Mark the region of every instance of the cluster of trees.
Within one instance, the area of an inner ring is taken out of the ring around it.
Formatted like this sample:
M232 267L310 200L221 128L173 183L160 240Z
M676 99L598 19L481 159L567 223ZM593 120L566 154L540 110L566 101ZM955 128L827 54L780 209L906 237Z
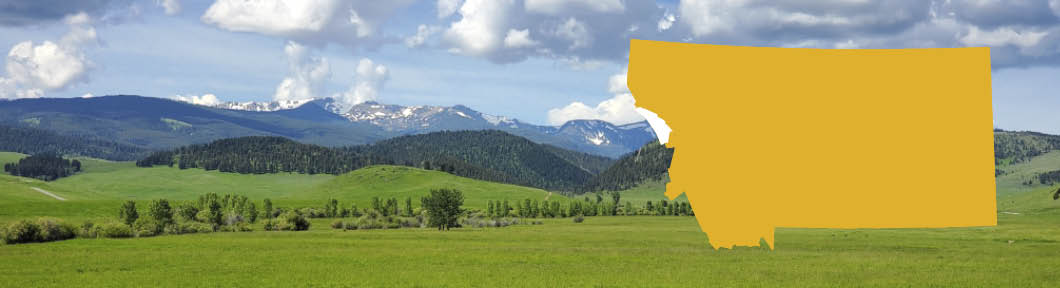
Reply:
M1037 177L1040 184L1047 185L1052 185L1055 183L1060 183L1060 170L1053 170L1055 171L1050 171L1038 174Z
M646 180L662 180L666 176L672 160L674 150L653 140L637 150L622 157L613 165L590 180L584 185L580 187L577 192L618 191L629 189Z
M137 166L146 167L157 165L173 166L175 162L180 169L197 168L245 174L255 174L289 172L312 174L339 174L374 164L389 164L380 158L361 154L345 149L336 149L315 145L299 143L283 137L265 136L250 136L246 137L218 140L207 144L190 145L173 150L156 152L137 162Z
M21 159L16 163L7 163L3 166L5 172L15 176L34 178L49 181L68 176L81 171L81 162L77 160L72 160L65 159L56 154L47 153L45 154L32 155Z
M574 200L567 203L545 200L540 202L536 200L526 199L516 201L513 206L508 200L498 201L488 201L485 215L491 217L553 218L583 216L656 215L685 216L693 216L694 214L689 203L682 201L669 201L663 200L654 202L648 201L642 206L635 206L631 201L621 202L621 195L617 192L607 193L609 199L597 194L595 199L585 196L583 201Z
M0 151L8 151L29 154L52 153L66 155L77 155L119 161L125 161L137 159L147 154L146 150L133 146L82 136L76 136L60 135L50 131L35 128L0 125Z

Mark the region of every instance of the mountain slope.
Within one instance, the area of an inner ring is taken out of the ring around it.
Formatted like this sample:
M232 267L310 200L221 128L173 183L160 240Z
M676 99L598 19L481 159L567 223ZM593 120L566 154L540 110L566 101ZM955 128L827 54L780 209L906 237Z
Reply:
M45 130L23 127L8 126L0 124L0 151L7 151L27 154L56 153L62 155L84 156L115 160L132 160L145 156L147 151L137 147L84 136L64 136Z
M570 190L591 178L592 173L554 153L546 146L505 132L494 130L441 132L398 137L357 148L357 150L374 155L389 155L394 163L402 163L427 166L450 165L456 163L463 163L489 171L496 172L502 177L502 182L553 190ZM432 162L428 164L419 163Z
M675 149L666 147L656 141L651 141L646 144L636 151L622 157L606 170L595 176L579 190L587 192L608 191L618 191L632 188L644 182L668 180L668 172Z
M261 135L280 136L316 144L335 146L368 143L385 137L376 127L344 121L319 105L302 105L297 109L278 112L255 112L228 110L195 105L165 99L135 96L106 96L90 98L49 98L0 101L0 123L19 123L65 135L90 135L124 144L150 149L169 148L196 143L203 143L218 139L245 136Z
M643 143L655 138L654 132L646 122L640 122L617 126L604 121L594 120L576 120L570 121L559 127L533 125L507 117L485 114L462 105L448 107L438 106L406 106L382 104L375 102L365 102L352 107L342 115L354 123L367 123L398 135L416 134L443 131L476 130L500 130L529 139L538 143L553 145L566 149L613 157L617 157L636 149Z

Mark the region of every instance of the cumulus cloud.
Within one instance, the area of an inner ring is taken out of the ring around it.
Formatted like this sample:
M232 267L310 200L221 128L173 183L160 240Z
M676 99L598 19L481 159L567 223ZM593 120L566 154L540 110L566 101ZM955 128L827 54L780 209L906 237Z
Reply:
M460 7L463 1L461 0L437 0L437 15L439 19L443 19L448 17L454 14Z
M560 125L570 120L587 119L593 119L602 120L617 124L625 124L645 120L645 117L638 111L635 105L635 101L626 84L626 72L613 75L608 79L608 91L615 95L611 98L603 101L594 106L588 105L582 102L573 102L561 108L555 108L548 111L548 120L551 125Z
M503 0L467 0L462 3L443 33L443 46L453 53L484 58L497 63L508 63L521 61L531 57L549 58L579 66L586 62L609 61L621 61L625 56L630 38L653 39L658 37L658 31L651 29L638 29L638 27L655 27L666 10L652 1L629 1L607 0L597 1L575 0L529 0L525 1ZM439 13L443 12L440 4Z
M346 92L333 96L347 106L376 100L385 83L389 78L389 71L384 65L376 64L370 59L365 58L360 60L357 67L354 84Z
M511 48L517 48L530 47L538 45L538 42L530 38L528 29L517 30L515 29L510 29L507 34L504 40L504 46Z
M675 21L676 21L676 16L671 13L667 13L658 21L657 26L657 30L660 31L664 31L670 29Z
M331 76L330 66L326 58L310 56L306 47L290 40L286 45L284 49L289 65L289 75L282 80L275 90L274 99L278 101L289 100L301 100L322 97L325 83Z
M430 26L422 24L418 26L416 34L405 38L404 40L406 47L413 48L423 46L427 42L430 37L440 31L441 28L437 26Z
M209 106L213 106L218 105L223 103L218 97L213 94L208 93L200 96L194 95L175 95L171 97L171 99L198 105Z
M230 31L255 33L282 37L304 43L322 44L335 43L351 47L358 47L365 44L377 46L390 40L381 34L380 27L389 18L392 13L411 4L413 0L369 1L352 1L330 0L311 1L291 0L270 1L264 0L216 0L201 17L202 22Z
M182 8L180 0L156 0L156 5L163 8L166 15L175 15L181 12Z
M5 76L0 76L0 98L34 98L43 96L45 92L62 90L76 83L86 81L88 72L93 64L84 56L83 47L97 42L96 30L91 26L91 19L85 12L66 16L65 21L70 30L58 42L46 41L37 44L32 41L25 41L18 43L11 48L6 58Z

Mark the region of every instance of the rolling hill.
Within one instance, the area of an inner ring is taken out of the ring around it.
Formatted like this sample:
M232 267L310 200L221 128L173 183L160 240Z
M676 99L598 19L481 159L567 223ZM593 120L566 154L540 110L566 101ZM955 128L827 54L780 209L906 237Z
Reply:
M563 200L568 198L558 194L552 194L540 189L481 181L457 176L442 172L399 166L372 166L340 175L284 173L264 174L242 174L171 167L138 168L131 162L116 162L87 158L77 158L84 163L84 172L50 182L0 174L0 222L28 217L51 216L71 220L99 218L113 218L121 202L127 200L145 201L162 198L176 201L195 200L199 195L210 193L244 195L257 201L268 197L281 207L322 206L328 198L338 199L344 206L354 202L360 207L368 207L371 197L398 198L413 197L415 206L419 205L418 199L433 188L454 188L462 190L466 198L464 207L484 209L488 200L544 199ZM0 164L14 162L26 155L0 151ZM32 188L44 189L68 200L60 201L38 192Z

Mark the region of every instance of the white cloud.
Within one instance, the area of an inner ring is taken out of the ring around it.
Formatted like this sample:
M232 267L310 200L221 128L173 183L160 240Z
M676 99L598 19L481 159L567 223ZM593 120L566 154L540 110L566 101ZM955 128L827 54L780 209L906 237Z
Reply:
M460 7L462 3L462 0L437 0L437 15L439 19L443 19L448 17L452 15L457 12Z
M349 89L343 93L332 96L348 106L370 101L376 100L385 83L389 78L389 71L383 64L375 64L371 59L363 58L358 64L354 84Z
M223 103L220 99L213 94L208 93L200 96L192 95L175 95L171 97L171 99L198 105L209 106L213 106L218 105ZM85 94L88 95L91 97L91 94Z
M65 21L71 30L57 42L45 41L35 45L33 41L25 41L18 43L11 48L6 58L5 70L7 75L0 78L0 98L34 98L43 96L45 92L62 90L75 83L87 81L87 75L92 64L85 56L82 50L84 45L96 43L97 39L96 31L90 24L91 20L85 12L66 16Z
M620 62L626 54L630 38L647 39L657 39L660 32L653 29L635 29L635 27L655 27L666 9L652 1L592 0L535 0L525 1L503 0L467 0L455 11L459 15L446 26L441 47L453 53L484 58L497 63L519 62L532 57L551 59L574 64L595 61Z
M573 102L562 108L555 108L548 111L548 122L554 125L560 125L570 120L587 119L596 119L618 124L623 124L640 121L646 118L636 111L635 100L629 91L626 82L627 77L625 71L621 74L615 74L610 77L608 83L608 91L615 95L611 98L603 101L594 106L590 106L580 102Z
M616 95L612 98L603 101L594 106L590 106L580 102L574 102L562 108L555 108L548 111L548 121L554 125L559 125L571 120L586 119L596 119L618 124L624 124L645 120L641 115L635 111L635 101L631 94L626 93Z
M301 42L318 44L335 43L353 47L363 44L380 45L389 40L379 31L379 27L397 10L406 7L415 1L410 0L364 1L321 0L315 1L286 0L216 0L200 18L204 22L226 30L240 32L250 32L280 37Z
M658 21L657 26L657 30L661 32L667 30L671 28L676 19L675 15L671 13L667 13Z
M510 29L507 34L504 40L504 46L510 48L520 48L536 46L540 43L530 38L528 29L517 30L515 29Z
M618 0L526 0L524 4L526 11L533 13L538 13L552 15L558 15L571 10L586 10L597 13L620 13L625 11L625 6L622 1Z
M256 32L271 35L288 35L309 32L318 32L324 29L336 15L338 1L331 0L315 1L276 1L254 0L218 0L211 5L201 18L205 22L231 31L248 32Z
M289 65L289 75L283 79L277 87L273 98L278 101L287 100L301 100L322 97L325 81L331 78L330 66L326 58L314 57L309 55L306 47L290 40L285 46L284 51L288 59Z
M1049 32L1027 31L1020 32L1008 27L1002 27L992 31L982 31L977 27L971 26L967 34L960 38L961 43L968 46L1000 46L1013 45L1021 47L1028 47L1037 45L1042 38L1046 36Z
M430 26L422 24L418 26L416 34L405 38L404 41L406 46L410 48L420 47L425 44L430 37L438 32L441 28L437 26Z
M156 0L156 5L157 5L163 8L166 15L175 15L181 12L182 8L180 0Z
M497 49L502 39L500 34L505 31L506 21L510 10L515 2L511 0L466 0L459 10L461 17L457 22L452 23L445 33L445 39L452 43L457 52L468 55L485 55Z

